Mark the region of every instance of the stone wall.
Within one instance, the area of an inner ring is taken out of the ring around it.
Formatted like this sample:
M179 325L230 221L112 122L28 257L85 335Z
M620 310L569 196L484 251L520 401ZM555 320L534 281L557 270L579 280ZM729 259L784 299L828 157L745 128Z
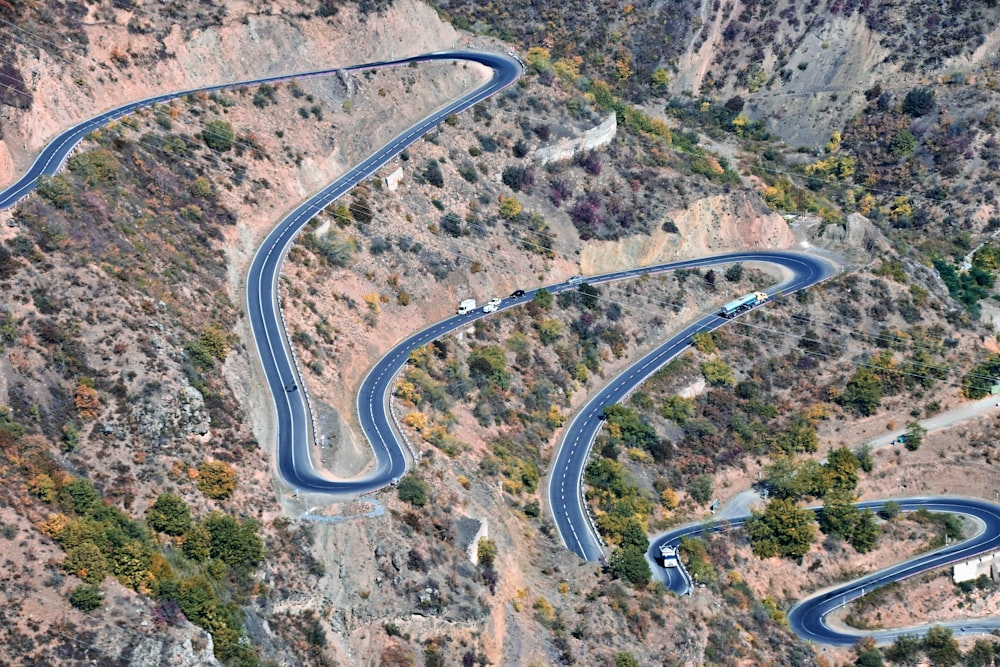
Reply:
M954 583L975 580L981 575L985 575L989 577L994 581L1000 580L1000 552L995 552L955 564L953 570L953 579Z
M610 143L617 134L617 120L616 115L613 111L601 124L587 131L580 137L562 140L554 144L537 149L534 154L534 160L544 165L550 162L568 160L574 157L577 153L595 149Z

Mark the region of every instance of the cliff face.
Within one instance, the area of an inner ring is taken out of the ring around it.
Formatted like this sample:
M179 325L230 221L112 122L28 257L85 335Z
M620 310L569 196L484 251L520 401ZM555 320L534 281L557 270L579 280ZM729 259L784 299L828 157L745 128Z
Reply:
M688 208L667 213L664 219L672 221L679 232L664 231L663 225L647 235L626 237L615 241L587 243L582 249L580 262L584 273L598 273L704 255L744 249L791 248L797 242L784 218L768 209L756 193L744 190L732 193L706 197L693 202Z
M744 113L753 120L766 119L768 126L790 146L820 147L867 103L863 92L880 82L882 89L904 94L908 89L959 73L961 77L991 70L1000 54L997 7L952 6L945 15L940 4L915 0L904 3L878 3L826 2L803 9L792 2L778 2L766 7L739 0L723 4L702 0L684 51L675 59L669 88L675 95L692 94L722 99L738 94L748 102ZM923 16L923 21L912 21L911 16Z

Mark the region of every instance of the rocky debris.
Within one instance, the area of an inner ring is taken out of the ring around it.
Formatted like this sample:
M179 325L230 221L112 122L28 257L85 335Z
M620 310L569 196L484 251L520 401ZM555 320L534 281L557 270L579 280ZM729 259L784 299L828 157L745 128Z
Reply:
M205 436L210 430L210 418L204 404L204 398L200 391L188 383L175 392L166 387L160 387L142 400L131 403L130 412L131 421L137 428L140 435L147 440L166 446L172 440L185 438L191 435Z
M159 632L153 635L143 636L131 648L128 663L131 667L160 667L167 665L174 667L196 666L221 667L221 663L215 658L212 638L207 632L184 621L184 624L167 633Z

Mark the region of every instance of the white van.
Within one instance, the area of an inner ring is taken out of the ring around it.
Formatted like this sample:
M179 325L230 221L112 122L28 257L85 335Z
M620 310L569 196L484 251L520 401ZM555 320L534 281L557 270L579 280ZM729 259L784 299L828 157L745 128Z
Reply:
M477 305L475 299L466 299L461 301L457 310L457 315L464 315L469 313L476 309Z

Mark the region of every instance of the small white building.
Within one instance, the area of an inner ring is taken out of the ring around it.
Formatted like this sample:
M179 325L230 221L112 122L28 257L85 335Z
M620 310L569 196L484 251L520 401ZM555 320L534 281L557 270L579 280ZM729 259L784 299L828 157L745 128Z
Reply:
M395 170L383 178L383 183L388 191L395 191L398 187L402 179L403 175L402 167L397 167Z

